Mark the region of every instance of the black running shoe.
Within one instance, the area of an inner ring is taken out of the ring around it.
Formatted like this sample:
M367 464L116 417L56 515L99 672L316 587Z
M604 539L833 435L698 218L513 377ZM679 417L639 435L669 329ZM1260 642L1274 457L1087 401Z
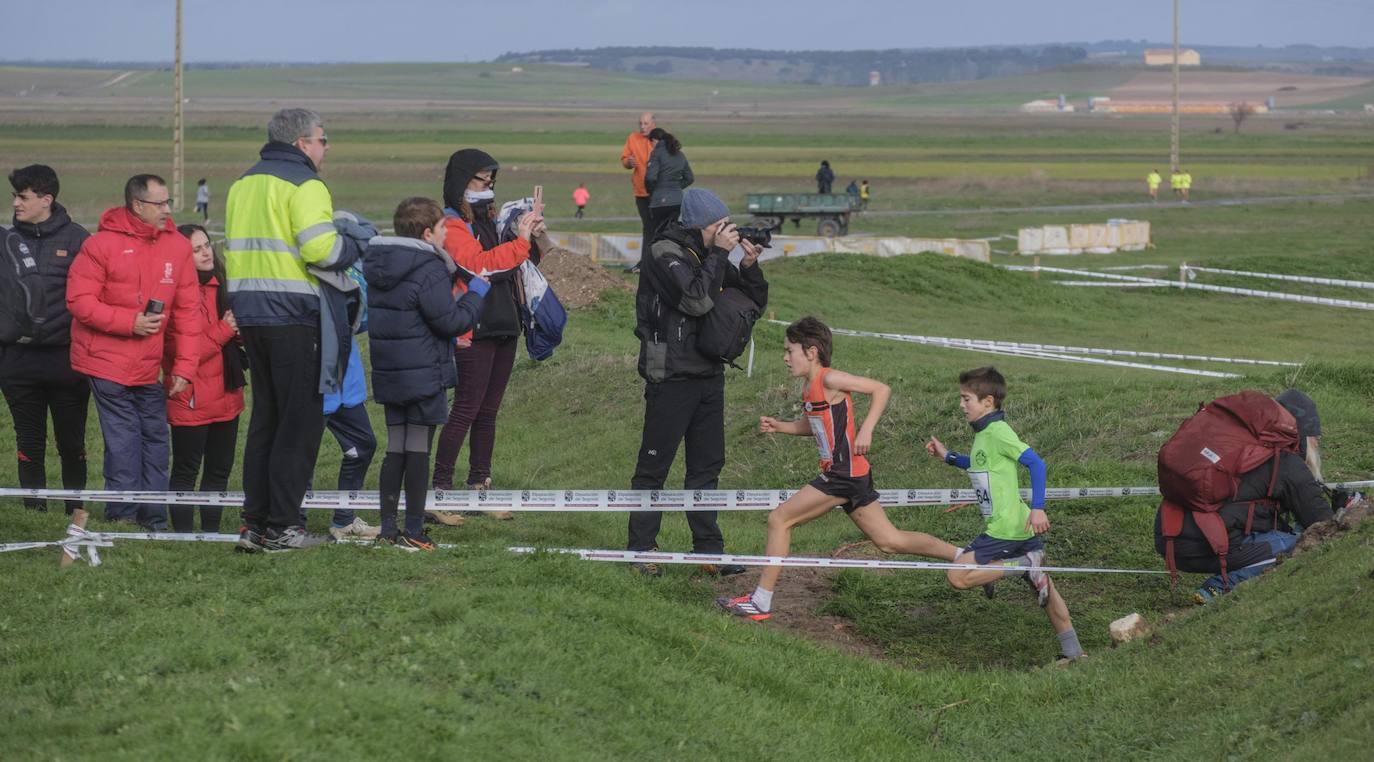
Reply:
M303 526L293 526L280 530L270 528L263 534L263 547L268 552L280 552L309 549L325 544L329 541L326 537L310 534Z
M413 552L420 551L431 552L436 550L436 545L427 535L422 533L413 535L408 533L403 533L398 535L395 541L396 546L405 550Z
M266 550L262 533L247 526L240 527L238 540L235 547L235 552L246 553L257 553Z

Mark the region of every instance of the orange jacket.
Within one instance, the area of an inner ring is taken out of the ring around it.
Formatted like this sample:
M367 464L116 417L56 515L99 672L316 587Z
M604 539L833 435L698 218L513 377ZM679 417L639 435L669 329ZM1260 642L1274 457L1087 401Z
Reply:
M483 270L493 274L517 268L530 257L530 243L518 238L485 251L481 243L472 233L467 222L459 217L445 215L446 231L444 248L453 260L461 267L475 274L481 274ZM459 277L453 290L459 296L467 290L466 282ZM469 331L458 338L471 339L473 331Z
M223 347L235 339L235 331L218 316L218 281L212 277L209 282L200 285L200 300L198 317L202 334L193 341L198 362L194 375L187 377L190 382L188 389L177 397L168 397L167 410L169 423L173 426L199 426L231 420L239 415L245 408L243 388L226 391L223 355ZM187 339L179 334L170 331L164 347L163 364L164 377L172 375L172 367L180 351L179 344Z
M635 131L628 136L623 148L621 156L622 167L633 169L632 184L635 197L648 197L650 193L645 186L645 174L653 145L651 140ZM632 168L629 161L632 156L636 163Z

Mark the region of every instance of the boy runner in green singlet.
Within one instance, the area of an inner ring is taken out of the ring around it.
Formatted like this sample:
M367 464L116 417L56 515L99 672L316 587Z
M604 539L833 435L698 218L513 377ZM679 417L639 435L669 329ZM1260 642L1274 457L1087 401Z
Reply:
M955 589L970 589L981 585L991 598L993 583L1005 576L1021 576L1035 592L1039 605L1044 608L1057 634L1061 649L1060 662L1075 661L1083 654L1066 605L1046 573L1037 569L1044 564L1044 546L1039 536L1051 527L1044 510L1046 471L1044 461L1006 424L1001 407L1006 394L1006 380L994 367L984 367L960 373L960 408L976 434L969 456L950 451L936 437L930 437L925 449L932 455L967 471L986 522L986 530L960 551L954 562L987 565L986 569L950 570L946 576ZM1031 473L1032 497L1029 508L1020 497L1017 464L1025 465ZM1006 560L1010 565L1036 567L1029 571L1004 570L1000 562Z

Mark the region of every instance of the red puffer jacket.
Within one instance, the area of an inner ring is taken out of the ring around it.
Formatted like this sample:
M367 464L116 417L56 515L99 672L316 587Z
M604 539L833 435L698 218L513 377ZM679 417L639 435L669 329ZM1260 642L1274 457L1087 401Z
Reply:
M127 386L147 385L158 381L165 337L170 333L180 346L172 366L172 374L191 380L198 364L195 346L201 330L198 315L200 296L189 241L177 232L170 218L162 229L153 228L122 206L103 213L98 232L87 239L69 270L66 299L73 318L71 333L71 365L76 371ZM152 299L162 300L167 318L161 331L148 337L133 334L134 321Z
M197 316L202 334L194 339L198 364L187 391L168 399L167 408L170 425L186 427L206 425L231 420L244 410L243 389L225 390L223 347L235 338L235 331L218 316L218 281L212 277L207 283L200 285L200 302ZM172 335L166 342L163 358L163 376L171 375L179 344L185 340Z

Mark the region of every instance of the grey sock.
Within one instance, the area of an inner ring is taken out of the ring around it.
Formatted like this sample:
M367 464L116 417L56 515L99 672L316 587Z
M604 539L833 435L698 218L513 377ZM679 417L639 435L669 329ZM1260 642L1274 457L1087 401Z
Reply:
M1009 559L1003 562L1004 565L1013 566L1032 566L1029 556L1021 556L1013 559ZM1003 572L1003 578L1016 577L1025 575L1028 572L1018 569L1009 569Z
M1057 633L1057 637L1060 643L1061 653L1065 656L1071 659L1076 659L1083 656L1084 652L1080 644L1075 630L1072 628L1062 633Z

